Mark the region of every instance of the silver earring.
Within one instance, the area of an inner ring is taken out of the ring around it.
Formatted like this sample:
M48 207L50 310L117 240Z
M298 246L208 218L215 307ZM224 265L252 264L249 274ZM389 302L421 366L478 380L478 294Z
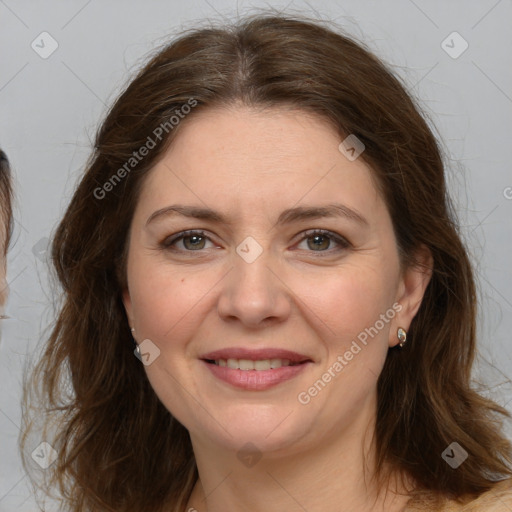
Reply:
M399 344L400 348L403 348L407 340L407 333L404 328L399 327L397 332L397 336L400 342Z
M139 346L136 341L134 337L135 330L136 329L132 327L130 330L131 330L132 335L135 346L135 349L138 354L140 354L140 350Z

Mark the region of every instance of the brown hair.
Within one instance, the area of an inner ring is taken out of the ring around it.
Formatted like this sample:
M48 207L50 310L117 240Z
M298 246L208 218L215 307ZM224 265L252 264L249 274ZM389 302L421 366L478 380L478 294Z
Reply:
M391 348L378 383L376 446L380 469L388 464L416 481L416 490L431 490L437 495L477 495L490 488L495 480L511 475L511 446L501 432L499 420L507 411L471 389L470 374L475 352L476 297L472 268L458 231L445 186L444 167L437 141L400 81L364 46L317 22L271 14L247 18L231 26L202 28L187 32L162 49L141 70L113 105L97 134L94 150L85 172L53 240L52 258L63 292L63 302L43 356L32 377L46 408L46 424L57 418L57 431L51 443L58 452L58 460L48 470L51 484L57 484L69 511L143 511L183 510L198 475L187 430L171 416L153 392L140 362L134 357L130 331L120 295L126 281L124 264L128 231L141 185L183 123L167 130L161 142L142 159L128 169L126 163L185 103L198 102L190 116L204 109L240 102L250 106L269 107L288 106L324 117L341 135L354 134L367 146L362 156L370 165L393 222L403 266L414 265L413 252L423 243L433 253L433 274L420 309L410 327L408 344L402 352ZM440 455L455 440L469 452L469 457L455 472Z
M3 256L6 255L12 233L12 191L10 167L6 154L0 149L0 216L1 224L0 228L2 232L1 240L3 240L4 244L2 248Z

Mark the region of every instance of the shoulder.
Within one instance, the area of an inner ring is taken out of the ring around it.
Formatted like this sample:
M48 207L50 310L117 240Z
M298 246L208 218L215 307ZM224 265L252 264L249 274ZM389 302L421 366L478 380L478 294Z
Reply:
M477 498L462 505L458 505L459 508L448 509L447 507L446 512L454 511L469 512L512 512L512 479L507 479L495 483L491 489Z
M432 496L427 496L418 502L411 501L411 507L404 509L408 512L430 511L434 510L438 512L512 512L512 477L495 483L490 490L484 493L477 498L466 500L462 502L458 502L453 500L447 500L442 504Z

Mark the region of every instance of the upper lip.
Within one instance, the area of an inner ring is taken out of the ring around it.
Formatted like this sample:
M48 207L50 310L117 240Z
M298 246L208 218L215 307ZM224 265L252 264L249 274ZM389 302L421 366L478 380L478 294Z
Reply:
M286 359L293 363L299 363L309 361L313 361L308 356L291 351L282 349L267 348L255 349L249 349L238 347L234 347L217 350L203 355L199 359L216 361L214 360L242 359L251 360Z

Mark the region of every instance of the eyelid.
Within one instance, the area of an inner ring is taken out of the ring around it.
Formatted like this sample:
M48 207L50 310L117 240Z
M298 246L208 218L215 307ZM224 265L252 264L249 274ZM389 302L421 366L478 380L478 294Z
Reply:
M313 229L307 230L300 233L301 237L297 243L300 243L305 240L316 235L320 235L329 237L333 241L338 244L339 248L329 249L322 251L306 251L308 252L322 254L330 254L334 252L347 249L353 245L344 237L332 231L324 229L315 228Z
M344 237L332 231L318 228L313 228L299 233L300 239L294 244L296 245L313 236L320 235L329 237L333 241L339 246L338 248L323 250L325 251L306 251L308 252L322 254L329 254L352 247L352 244ZM204 230L196 229L189 229L164 238L160 245L165 249L171 250L172 245L188 236L198 236L204 238L210 242L215 243L209 235ZM195 251L175 250L178 252L183 252L187 253L200 252L206 249L200 249Z
M195 229L191 229L176 233L176 234L165 237L160 244L163 248L169 249L175 243L188 236L198 236L206 239L213 242L210 236L206 234L205 230ZM184 252L200 252L198 251L181 251Z

